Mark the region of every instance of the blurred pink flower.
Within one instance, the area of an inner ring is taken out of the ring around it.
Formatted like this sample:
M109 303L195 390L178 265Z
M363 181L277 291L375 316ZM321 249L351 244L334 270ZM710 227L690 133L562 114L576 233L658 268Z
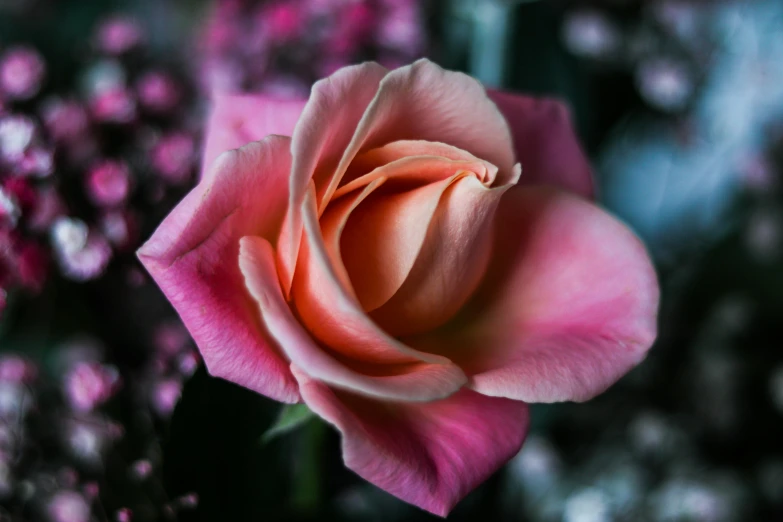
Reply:
M162 417L169 417L172 413L181 396L182 388L182 382L177 378L169 378L157 382L152 389L152 394L151 399L154 410Z
M142 42L144 35L142 30L138 23L133 19L125 16L117 16L106 20L102 22L97 31L96 42L100 50L106 53L115 55L124 53L136 47Z
M4 354L0 356L0 381L16 383L26 383L31 381L37 377L37 367L29 360L17 355L9 354Z
M45 73L45 64L39 53L34 49L26 47L17 47L7 50L0 58L0 97L17 100L26 100L36 95L40 89Z
M161 136L151 153L152 166L159 172L164 180L173 185L180 185L188 181L192 173L196 155L196 149L193 137L182 132Z
M131 187L131 177L127 165L122 162L106 160L94 165L87 174L86 180L87 192L93 203L100 207L115 207L122 204L128 197Z
M136 101L131 92L123 87L115 87L97 93L91 100L91 110L94 117L99 121L111 123L128 123L132 121L136 118Z
M262 6L258 14L261 23L260 26L265 37L274 42L283 42L292 41L299 37L305 28L305 12L303 8L304 3L290 2L274 2L268 3Z
M50 235L54 252L63 273L68 277L78 281L84 281L96 278L102 274L112 256L112 251L106 240L95 231L90 231L89 227L81 220L65 217L61 217L53 224Z
M84 497L76 491L64 490L55 494L49 501L47 510L50 522L89 522L91 517L91 510L90 506Z
M112 366L105 366L96 362L79 362L69 371L65 378L65 394L70 404L75 410L83 412L91 411L105 402L113 396L119 386L119 375L116 368Z
M153 112L160 113L165 113L175 109L180 100L182 94L179 86L172 76L165 72L161 71L153 71L145 74L137 81L136 86L137 97L142 107Z
M102 215L99 221L101 231L117 251L124 251L136 244L138 236L138 220L135 214L130 211L119 211L115 210L106 213Z
M72 100L65 100L57 98L51 98L44 102L42 109L42 117L49 135L57 142L69 142L78 140L84 137L89 128L89 116L83 106L77 102Z

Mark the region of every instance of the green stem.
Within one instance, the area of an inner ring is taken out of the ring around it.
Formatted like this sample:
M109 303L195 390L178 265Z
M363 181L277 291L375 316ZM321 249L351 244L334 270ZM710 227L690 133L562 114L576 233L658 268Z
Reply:
M309 514L318 513L322 500L322 470L321 461L323 441L325 435L326 425L317 419L313 419L304 426L300 433L301 437L298 446L298 453L299 462L294 475L292 502L293 508L301 514Z

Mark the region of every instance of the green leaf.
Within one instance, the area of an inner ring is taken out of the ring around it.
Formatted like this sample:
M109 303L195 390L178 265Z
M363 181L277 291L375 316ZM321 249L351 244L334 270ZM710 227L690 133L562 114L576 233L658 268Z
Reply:
M312 419L314 415L305 404L294 404L292 405L285 405L281 410L277 420L261 437L262 444L265 444L281 435L286 434L302 426Z

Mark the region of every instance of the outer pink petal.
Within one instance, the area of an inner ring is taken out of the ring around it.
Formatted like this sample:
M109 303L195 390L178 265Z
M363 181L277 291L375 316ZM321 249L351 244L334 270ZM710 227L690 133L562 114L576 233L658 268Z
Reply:
M474 79L462 73L447 71L426 59L421 59L411 65L394 70L383 79L376 95L363 116L353 137L344 154L327 190L319 200L319 213L322 213L332 194L337 188L345 171L358 153L399 140L422 140L445 143L466 151L499 167L498 184L506 184L511 178L515 162L512 142L508 125L496 106L488 97L482 85Z
M290 165L289 138L271 136L261 141L251 143L240 149L224 153L216 160L207 176L169 215L138 253L139 258L179 313L198 346L211 373L281 401L296 402L299 397L296 383L290 373L288 363L270 342L259 320L256 306L247 292L237 263L240 237L251 234L271 238L276 237L287 201L287 184Z
M290 181L289 209L279 243L279 268L284 294L288 296L299 249L302 229L301 206L310 183L314 183L318 195L322 194L333 178L339 161L367 107L375 95L382 79L389 71L376 63L371 62L340 69L331 76L319 81L313 86L311 95L294 130L292 141L293 164Z
M568 109L560 101L549 99L540 99L491 90L487 94L496 104L505 117L510 127L518 161L522 163L522 176L519 184L544 184L559 187L591 199L594 197L594 183L590 165L579 143L572 124Z
M656 336L656 318L659 295L655 272L643 245L624 225L594 205L573 195L544 187L516 187L506 192L498 212L498 239L485 291L465 310L461 325L426 339L408 340L412 345L422 349L427 347L450 357L471 376L471 387L484 394L534 402L586 400L603 391L643 359Z
M260 316L269 332L291 361L314 379L367 396L391 400L422 401L438 399L452 394L464 380L459 382L455 388L454 376L445 365L417 363L392 367L389 372L362 373L337 360L326 349L315 342L296 319L284 299L281 291L275 264L275 254L269 242L261 237L246 237L241 240L239 264L249 291L256 301L260 310Z
M475 176L468 176L457 180L443 192L434 214L428 221L425 238L419 248L412 267L406 270L404 282L392 297L371 312L371 317L385 330L396 337L430 331L441 326L456 314L473 294L484 277L492 252L493 227L496 210L503 195L511 186L487 188ZM365 244L374 241L368 232L363 240ZM424 228L422 222L412 224L413 228ZM380 263L368 263L376 266Z
M370 482L405 501L444 518L458 501L490 476L518 452L526 436L529 424L528 406L524 403L500 398L487 397L466 389L443 400L422 404L412 404L379 402L332 390L322 384L310 379L297 369L292 368L300 383L303 399L314 412L335 426L342 433L342 451L346 466Z
M217 94L213 97L204 150L203 171L207 172L216 158L223 152L238 148L248 143L260 140L269 135L291 136L307 100L280 100L261 95L243 95Z

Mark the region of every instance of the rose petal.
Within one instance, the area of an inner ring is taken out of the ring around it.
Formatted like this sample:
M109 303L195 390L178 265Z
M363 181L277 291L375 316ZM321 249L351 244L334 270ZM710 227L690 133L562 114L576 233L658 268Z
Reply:
M446 143L470 153L499 167L498 184L505 184L511 176L515 162L510 132L504 118L478 81L462 73L447 71L426 59L421 59L413 64L391 71L381 82L375 97L362 118L325 193L319 200L320 215L341 181L343 175L358 153L399 140L422 140Z
M411 404L380 402L333 390L309 378L294 366L293 371L299 381L303 398L310 409L336 427L342 434L342 452L346 466L370 482L405 501L444 518L458 501L490 476L518 452L526 436L529 424L528 406L522 402L484 396L465 389L443 400L422 404Z
M397 158L389 163L381 164L370 171L340 187L334 194L329 209L335 200L350 192L367 185L373 181L382 178L394 181L396 185L411 190L428 183L433 183L453 177L457 172L471 172L480 180L487 180L492 174L491 169L497 170L490 164L477 160L453 160L447 157L426 155ZM364 165L368 166L377 158L370 158ZM374 148L371 152L381 150Z
M270 134L290 136L307 100L279 100L260 95L240 95L218 94L213 97L213 104L207 129L204 151L203 167L204 173L209 169L216 158L223 152L240 147L250 142L260 140Z
M567 107L557 100L530 97L491 90L487 94L497 105L509 124L518 161L522 163L522 177L519 184L545 184L571 191L590 199L594 198L594 183L590 165L577 139Z
M471 177L479 187L481 183L470 171L460 168L476 167L470 164L425 158L420 161L410 158L401 160L392 165L404 163L403 170L412 164L419 175L433 172L439 176L448 175L439 181L409 190L399 191L378 191L355 209L348 220L340 238L341 257L357 298L365 311L371 311L383 305L397 292L405 281L419 256L428 234L429 226L447 189L462 178ZM382 167L376 171L388 171L394 169Z
M491 255L495 212L502 196L511 186L488 189L477 178L470 176L456 181L444 191L426 230L426 237L412 267L406 275L405 281L392 297L369 315L385 330L396 337L430 331L440 326L454 316L473 294L484 276ZM372 260L363 266L379 266ZM364 245L373 241L371 236L364 239ZM418 228L424 228L422 220ZM389 241L387 234L383 241ZM369 220L361 220L362 225Z
M444 158L455 161L482 163L483 168L475 170L484 185L491 186L495 179L498 169L492 164L474 156L468 152L446 144L420 140L399 140L358 155L350 165L332 199L336 198L360 185L367 184L368 179L358 180L379 168L402 159L419 156L427 156Z
M341 69L331 76L319 81L313 86L311 95L294 130L291 148L294 160L290 182L289 209L278 245L279 268L284 294L288 297L300 245L302 226L301 209L303 200L310 184L314 182L317 193L321 194L329 184L339 161L367 107L375 95L382 79L388 71L378 64L370 62Z
M270 342L260 323L255 306L247 292L237 262L240 238L246 235L256 235L273 239L278 232L287 201L287 181L291 162L288 138L272 136L223 154L216 160L208 174L182 201L160 225L148 242L139 250L138 257L172 303L196 342L211 373L280 401L295 402L299 399L296 383L290 373L288 363Z
M444 373L443 382L448 381L452 393L465 383L466 379L462 371L447 358L414 350L387 335L366 314L342 280L329 256L329 250L324 241L316 215L315 194L312 188L304 200L308 208L303 214L305 221L305 240L300 258L301 269L298 268L293 287L293 303L302 322L313 336L355 367L362 367L362 371L380 374L395 371L394 366L424 363L439 367L432 370ZM345 197L356 197L357 201L346 203L355 206L362 196L353 194Z
M625 226L602 210L579 197L545 187L514 187L504 196L497 214L497 241L486 287L455 321L437 333L406 341L412 346L446 355L459 364L471 378L471 387L484 394L534 402L586 400L603 391L643 359L656 336L656 317L659 295L655 272L643 245Z
M266 239L248 236L241 239L239 264L248 289L258 305L261 317L268 331L292 362L313 378L333 386L349 390L363 395L391 400L420 401L434 400L448 396L460 387L454 387L455 375L444 365L419 362L391 367L389 372L381 374L360 373L332 357L325 347L319 346L307 333L293 315L283 297L277 275L274 250Z

